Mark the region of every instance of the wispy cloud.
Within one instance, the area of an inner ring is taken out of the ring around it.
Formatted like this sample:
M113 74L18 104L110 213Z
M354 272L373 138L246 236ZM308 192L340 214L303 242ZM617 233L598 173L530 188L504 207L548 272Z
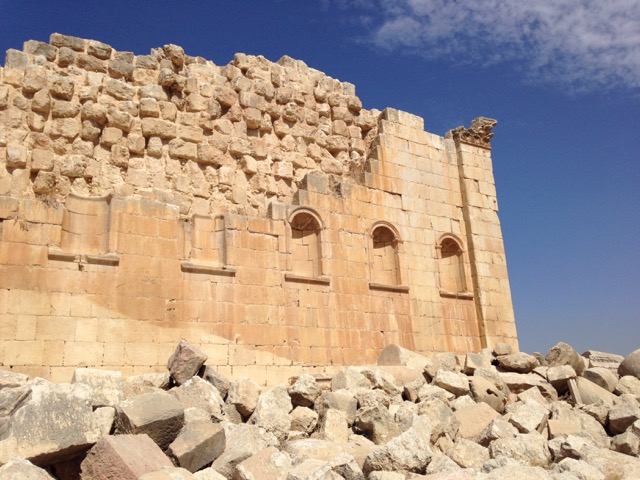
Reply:
M619 86L640 87L640 0L435 0L359 0L356 5L367 12L369 41L381 48L433 58L448 57L455 62L485 65L509 62L522 69L528 79L539 82L563 84L572 88L591 90Z

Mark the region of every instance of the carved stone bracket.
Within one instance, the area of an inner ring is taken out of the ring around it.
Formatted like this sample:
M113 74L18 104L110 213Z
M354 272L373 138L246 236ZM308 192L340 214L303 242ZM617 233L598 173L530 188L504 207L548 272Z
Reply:
M489 149L491 148L490 141L494 134L490 131L497 125L497 120L484 117L478 117L471 122L471 127L467 129L462 125L447 132L446 138L452 139L456 142L461 142Z

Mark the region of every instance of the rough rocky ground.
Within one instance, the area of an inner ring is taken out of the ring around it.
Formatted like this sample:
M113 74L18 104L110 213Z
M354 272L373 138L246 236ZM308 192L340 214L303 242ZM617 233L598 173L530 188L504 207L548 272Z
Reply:
M511 353L506 344L463 356L441 354L429 359L394 345L385 348L376 366L346 367L330 379L301 375L287 384L264 389L247 377L230 381L205 364L207 357L183 340L169 360L167 373L123 378L120 372L78 368L70 384L55 384L9 371L0 371L0 479L112 480L260 479L435 480L612 480L640 478L640 349L624 357L592 351L580 355L569 345L560 342L546 354Z

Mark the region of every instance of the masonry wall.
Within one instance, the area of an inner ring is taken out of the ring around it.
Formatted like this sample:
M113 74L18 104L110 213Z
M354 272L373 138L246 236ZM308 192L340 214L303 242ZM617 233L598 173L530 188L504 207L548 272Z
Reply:
M443 351L468 352L503 341L518 347L490 158L490 128L486 122L453 130L447 139L426 132L421 118L389 108L383 112L364 110L352 85L337 81L286 56L277 63L240 54L222 68L170 45L144 56L115 51L103 43L54 34L48 43L26 41L23 53L9 50L0 80L0 365L28 373L66 381L77 366L116 368L130 374L162 368L180 337L198 345L224 373L274 381L306 369L320 374L340 365L373 363L382 347L392 342L426 354Z

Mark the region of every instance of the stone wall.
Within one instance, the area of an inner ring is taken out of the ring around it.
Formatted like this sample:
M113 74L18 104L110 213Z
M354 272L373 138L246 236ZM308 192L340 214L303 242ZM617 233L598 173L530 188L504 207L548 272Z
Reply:
M477 118L469 128L457 127L444 138L425 132L422 118L389 108L382 112L363 109L353 87L285 56L276 63L238 53L230 64L222 67L170 45L143 56L117 51L100 42L53 34L49 43L26 41L23 51L8 50L0 80L0 365L31 374L67 381L74 368L81 365L123 369L127 373L160 369L178 338L186 338L209 354L209 363L232 375L248 374L261 380L306 369L319 374L339 365L373 363L382 347L392 342L425 354L444 351L469 352L503 341L518 347L492 171L490 141L495 120Z

